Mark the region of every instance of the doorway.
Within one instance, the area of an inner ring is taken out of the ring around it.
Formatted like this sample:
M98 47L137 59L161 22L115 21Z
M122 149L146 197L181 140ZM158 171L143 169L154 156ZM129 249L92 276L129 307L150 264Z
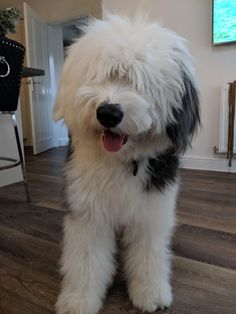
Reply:
M82 35L83 31L83 27L88 23L88 16L82 16L78 18L51 25L42 22L35 12L28 6L24 18L25 22L26 44L28 49L27 66L37 68L42 67L45 71L45 76L37 80L38 84L35 84L36 80L30 79L23 80L22 103L21 109L23 124L23 130L24 146L28 146L33 147L34 154L40 153L50 148L67 145L68 141L68 131L62 121L55 123L52 118L52 114L63 64L68 48L74 40ZM37 39L41 31L38 27L39 24L46 36L46 40L44 43L44 56L39 56L34 52L40 50L36 48L38 43ZM45 101L43 105L37 101L44 97ZM42 58L47 61L42 64ZM32 23L34 24L34 27L30 27ZM49 142L44 140L50 138ZM44 88L41 87L44 83ZM41 111L43 107L44 112Z

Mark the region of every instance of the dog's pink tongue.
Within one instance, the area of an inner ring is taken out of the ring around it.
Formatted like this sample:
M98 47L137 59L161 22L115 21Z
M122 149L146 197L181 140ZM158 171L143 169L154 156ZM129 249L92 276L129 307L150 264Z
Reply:
M105 131L104 134L103 139L103 143L105 150L107 150L109 152L117 152L122 148L125 136L126 135L121 135L115 134L109 131Z

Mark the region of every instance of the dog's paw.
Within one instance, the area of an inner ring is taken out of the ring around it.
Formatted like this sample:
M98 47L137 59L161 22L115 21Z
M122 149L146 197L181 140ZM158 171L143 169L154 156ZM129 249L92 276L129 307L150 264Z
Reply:
M77 294L73 293L66 294L68 293L61 293L56 304L56 313L59 314L97 314L100 309L102 305L102 304L101 300L95 297L96 296L88 298L87 296L82 297Z
M170 284L166 283L160 286L157 286L154 288L145 287L137 284L130 287L129 292L130 298L134 306L142 310L142 311L153 312L158 309L164 309L170 307L171 304L173 300Z

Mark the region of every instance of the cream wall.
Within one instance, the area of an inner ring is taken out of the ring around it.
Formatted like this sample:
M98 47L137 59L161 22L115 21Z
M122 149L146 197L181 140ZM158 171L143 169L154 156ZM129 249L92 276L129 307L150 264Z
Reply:
M211 32L212 0L206 0L125 0L120 1L112 0L103 0L103 5L106 9L127 14L133 14L140 9L149 13L150 17L159 20L164 25L174 30L188 40L191 51L194 56L201 89L201 101L202 121L203 127L193 144L193 149L188 151L185 155L184 159L184 165L195 168L216 170L229 171L226 160L222 159L222 156L214 155L212 148L218 146L219 132L220 106L220 92L221 86L228 82L236 79L236 45L213 47L211 45ZM236 161L234 161L233 170L236 171Z
M50 23L64 21L83 15L88 15L100 17L102 12L101 10L100 1L94 0L59 0L61 1L55 0L26 0L27 3L37 12L39 16L47 22L52 22Z
M0 0L0 8L3 8L15 6L20 7L23 1L24 0Z
M28 3L37 13L41 18L47 22L53 23L54 22L59 22L68 20L83 15L88 15L97 17L101 17L101 12L102 12L101 8L100 1L96 0L24 0L26 1L20 0L0 0L0 8L5 7L16 6L22 9L23 7L23 2Z

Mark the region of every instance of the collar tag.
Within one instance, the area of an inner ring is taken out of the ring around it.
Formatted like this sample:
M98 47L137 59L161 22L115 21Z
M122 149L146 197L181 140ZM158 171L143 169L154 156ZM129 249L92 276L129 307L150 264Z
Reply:
M139 161L135 160L131 163L133 164L133 175L136 176L138 171L139 163Z

